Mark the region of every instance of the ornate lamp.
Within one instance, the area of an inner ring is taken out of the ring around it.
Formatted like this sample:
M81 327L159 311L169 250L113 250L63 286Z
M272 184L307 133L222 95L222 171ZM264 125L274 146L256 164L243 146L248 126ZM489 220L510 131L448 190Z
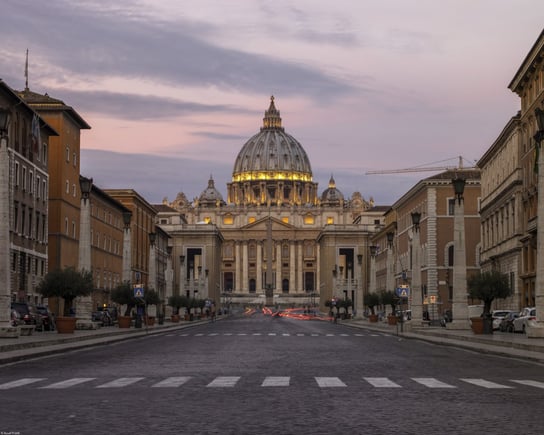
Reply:
M82 194L83 199L85 199L89 198L89 195L92 189L93 178L87 178L85 177L80 175L79 179L81 192Z
M153 246L155 245L156 239L156 233L152 232L150 234L149 232L149 237L150 245Z
M454 192L459 204L460 204L463 198L464 188L465 188L466 180L463 178L458 177L454 179L453 178L452 183L454 188Z
M2 136L7 133L10 119L10 113L8 109L4 108L0 108L0 135Z
M371 257L375 257L377 254L378 250L378 246L376 245L371 245L369 246L370 252Z
M421 213L419 212L413 212L411 213L412 223L413 225L415 230L418 231L419 229L420 222L421 218Z
M389 248L390 247L392 247L394 238L394 232L387 232L386 235Z
M130 211L126 211L122 213L123 221L125 228L129 228L131 222L132 212Z

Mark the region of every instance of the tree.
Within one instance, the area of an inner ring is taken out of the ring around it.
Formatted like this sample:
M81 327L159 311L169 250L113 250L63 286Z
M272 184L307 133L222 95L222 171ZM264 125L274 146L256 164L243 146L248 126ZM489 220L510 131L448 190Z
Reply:
M394 291L390 290L385 290L380 293L380 297L382 302L382 304L391 306L391 313L394 314L396 309L399 298L397 296Z
M379 295L376 293L366 293L363 299L363 303L371 310L371 314L375 316L375 307L379 304L380 300Z
M512 294L513 290L510 286L508 275L500 272L496 270L492 270L477 274L470 277L467 283L468 285L469 296L481 300L484 304L483 316L485 317L490 314L491 305L494 299L503 299L508 297Z
M91 294L93 290L93 284L92 273L89 271L77 271L74 267L70 267L63 269L56 269L47 273L38 286L37 290L44 297L61 297L64 301L64 316L69 316L75 298L82 296L87 296Z
M126 305L127 307L124 315L129 317L133 307L138 303L134 296L134 291L130 282L131 281L125 281L112 290L110 297L112 301L120 305Z
M161 303L161 301L159 293L155 290L146 288L144 291L144 298L143 298L147 306L148 305L157 305Z
M172 307L174 310L174 314L179 314L179 308L184 307L188 306L188 300L185 296L179 295L173 295L168 298L168 305Z

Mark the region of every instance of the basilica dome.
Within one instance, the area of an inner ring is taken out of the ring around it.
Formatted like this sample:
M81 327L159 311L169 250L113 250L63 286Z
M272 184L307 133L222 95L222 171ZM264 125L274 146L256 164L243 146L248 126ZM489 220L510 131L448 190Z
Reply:
M263 119L263 125L258 133L253 136L244 144L235 160L231 182L228 186L229 192L229 202L240 204L264 204L268 203L280 205L313 204L317 203L317 183L312 182L312 172L309 158L301 144L284 130L279 110L276 110L273 95L270 100L270 105Z

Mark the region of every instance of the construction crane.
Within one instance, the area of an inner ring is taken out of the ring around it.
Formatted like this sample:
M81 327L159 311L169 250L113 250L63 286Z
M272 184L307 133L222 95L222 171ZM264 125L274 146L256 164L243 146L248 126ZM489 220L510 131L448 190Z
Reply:
M423 165L409 168L394 169L386 170L376 170L368 171L364 174L369 175L385 174L400 173L421 172L430 171L436 172L436 171L459 170L479 170L479 168L475 166L469 166L467 167L463 165L463 160L469 161L461 156L456 157L432 163L429 164L433 165L445 162L450 161L454 159L458 159L457 166L427 166Z

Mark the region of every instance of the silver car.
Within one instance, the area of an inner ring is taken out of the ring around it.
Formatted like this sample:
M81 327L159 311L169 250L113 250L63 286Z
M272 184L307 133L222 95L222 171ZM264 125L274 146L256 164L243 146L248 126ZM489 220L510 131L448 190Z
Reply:
M520 316L516 319L514 319L513 324L514 328L514 332L520 332L525 333L528 326L532 324L536 324L536 308L532 307L526 307L520 312Z

